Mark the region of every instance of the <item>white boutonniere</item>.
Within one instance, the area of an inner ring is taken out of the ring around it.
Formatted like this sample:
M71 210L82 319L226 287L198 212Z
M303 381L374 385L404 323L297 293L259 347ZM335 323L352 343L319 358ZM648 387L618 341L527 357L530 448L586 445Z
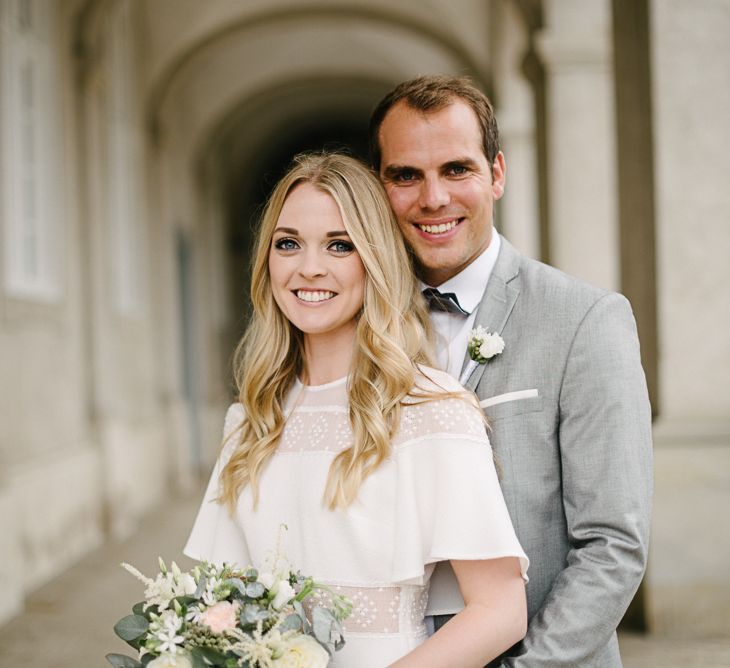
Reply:
M470 331L468 337L467 349L471 359L464 370L459 380L464 385L478 365L486 363L491 358L502 353L505 346L505 342L499 334L492 333L483 327L479 326Z
M471 330L468 336L468 350L470 358L479 364L483 364L489 359L503 352L505 346L505 342L499 334L492 333L480 326Z

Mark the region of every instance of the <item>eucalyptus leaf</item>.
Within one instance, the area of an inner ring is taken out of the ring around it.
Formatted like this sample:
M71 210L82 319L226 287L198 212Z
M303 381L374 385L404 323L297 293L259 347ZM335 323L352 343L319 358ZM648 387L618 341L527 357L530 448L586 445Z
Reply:
M115 668L142 668L142 664L134 659L125 655L110 653L105 656L108 662Z
M141 616L146 616L144 608L145 602L143 601L135 604L132 609L133 614Z
M303 632L308 635L312 633L312 627L307 618L302 604L300 601L295 600L293 603L294 610L300 617L302 621L303 628Z
M226 580L225 580L223 584L232 588L236 590L242 597L246 597L246 588L244 584L240 579L236 578L231 578Z
M133 614L122 618L114 627L115 633L122 639L128 642L136 640L146 633L149 628L149 622L144 616Z
M207 580L205 576L201 575L200 579L197 586L196 590L193 596L196 599L200 599L205 591L207 586Z
M250 568L245 571L244 576L247 580L252 581L254 581L258 579L258 571L254 568Z
M335 618L332 626L331 635L331 639L334 644L335 651L339 651L345 644L344 630L340 621Z
M324 644L329 644L331 641L333 625L336 621L330 611L320 606L315 606L312 611L312 624L315 637L318 641Z
M282 622L279 627L282 633L291 630L296 631L300 631L303 625L301 617L296 613L291 613Z
M265 594L265 589L264 585L259 582L250 582L246 585L245 590L246 595L251 598L256 599L261 597Z
M260 609L255 605L251 604L244 606L241 617L249 624L254 624L258 621Z

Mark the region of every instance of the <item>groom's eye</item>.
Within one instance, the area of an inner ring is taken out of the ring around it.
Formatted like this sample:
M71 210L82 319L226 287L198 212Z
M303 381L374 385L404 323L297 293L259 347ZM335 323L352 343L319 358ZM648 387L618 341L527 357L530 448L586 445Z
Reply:
M397 168L391 167L386 169L384 175L384 180L395 183L409 183L415 181L418 177L418 173L416 170L407 168Z
M417 175L416 175L415 171L409 170L404 170L396 175L396 180L403 182L409 182L415 180Z
M460 164L452 164L447 167L446 171L447 175L454 176L463 176L468 172L468 168L464 165Z

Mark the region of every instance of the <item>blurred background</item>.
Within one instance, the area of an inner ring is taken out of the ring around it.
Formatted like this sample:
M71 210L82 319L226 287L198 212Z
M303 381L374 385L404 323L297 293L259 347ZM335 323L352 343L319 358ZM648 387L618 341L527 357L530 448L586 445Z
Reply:
M399 81L424 73L468 73L495 102L507 165L507 191L497 210L497 228L523 252L630 298L637 318L655 418L655 505L651 559L645 580L624 626L670 642L730 638L730 335L730 0L0 0L0 626L0 652L29 644L17 635L69 613L70 600L91 582L82 567L108 586L88 597L113 623L142 592L127 576L105 575L127 551L154 566L153 555L177 559L220 442L223 412L231 397L230 358L245 321L250 239L260 205L293 154L304 149L345 146L364 156L368 116L380 97ZM22 665L71 666L57 650L54 660Z

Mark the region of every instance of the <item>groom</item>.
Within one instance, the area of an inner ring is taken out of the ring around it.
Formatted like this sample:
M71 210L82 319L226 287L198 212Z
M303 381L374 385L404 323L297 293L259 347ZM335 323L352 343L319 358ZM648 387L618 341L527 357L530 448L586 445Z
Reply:
M381 101L371 117L370 142L372 161L385 187L403 235L415 255L420 281L446 296L431 293L433 325L440 339L438 354L440 365L476 392L486 415L505 498L517 535L531 561L527 589L529 627L526 638L493 664L505 667L621 667L615 630L643 577L647 556L652 478L650 410L634 320L629 303L621 295L598 289L521 255L493 229L493 206L504 192L506 167L491 103L468 79L428 75L399 85ZM442 562L433 578L428 614L435 615L437 628L461 607L453 572ZM466 355L468 332L478 325L504 338L504 351L475 368Z

